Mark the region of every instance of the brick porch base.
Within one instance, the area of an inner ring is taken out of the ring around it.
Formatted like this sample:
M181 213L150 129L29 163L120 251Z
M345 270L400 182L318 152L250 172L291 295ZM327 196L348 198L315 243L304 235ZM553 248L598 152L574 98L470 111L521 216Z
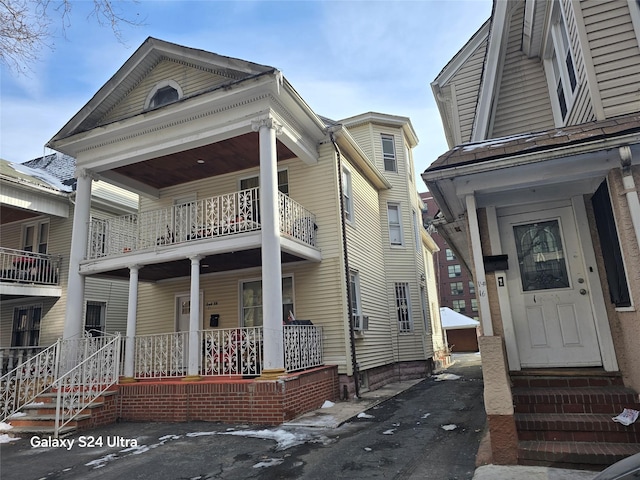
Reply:
M325 400L336 401L339 397L339 384L337 366L326 366L285 375L276 380L264 380L227 378L223 379L210 377L197 382L184 382L179 379L168 381L142 381L135 383L120 384L117 405L118 410L117 417L122 421L156 421L173 422L200 421L240 422L263 425L277 425L320 407Z

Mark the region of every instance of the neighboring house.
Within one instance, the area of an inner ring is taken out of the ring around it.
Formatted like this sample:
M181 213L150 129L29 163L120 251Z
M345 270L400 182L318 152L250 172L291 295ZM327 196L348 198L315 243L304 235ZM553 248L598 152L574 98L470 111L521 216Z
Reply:
M55 342L63 333L72 224L75 180L73 176L75 165L73 158L56 153L20 164L0 160L1 209L0 256L0 337L1 369L3 374L23 359ZM92 333L124 331L126 327L127 296L128 284L120 280L91 278L87 282L87 286L78 315L84 328ZM135 211L137 204L136 196L117 187L102 184L93 189L92 214L99 218Z
M428 375L435 363L431 323L439 323L431 256L438 248L419 222L420 205L413 173L412 151L418 140L408 118L370 112L335 123L314 113L277 69L149 38L98 92L49 142L49 147L76 158L79 170L70 269L66 319L65 337L75 336L83 328L78 314L89 278L120 278L130 283L124 366L124 382L120 386L122 419L226 419L277 423L339 396L347 397L398 379ZM140 207L135 215L89 218L92 176L140 194ZM183 402L170 403L170 398L206 394L207 407L182 409ZM219 395L245 395L233 412ZM175 385L163 380L150 395L149 380L184 379ZM259 401L269 395L284 395L282 403ZM165 403L153 398L166 395Z
M424 203L425 207L422 212L423 225L429 229L431 236L439 247L439 251L434 257L436 264L438 295L440 307L447 307L468 317L478 320L478 302L475 293L475 288L468 265L464 263L464 257L455 253L453 246L448 245L443 236L438 233L437 229L433 224L434 217L440 212L435 200L430 192L424 192L419 194Z
M492 17L439 73L432 85L450 148L421 175L442 212L435 226L464 257L474 274L483 334L480 338L485 387L485 399L495 463L608 464L640 450L637 426L621 427L610 420L625 407L638 409L637 395L631 390L640 391L640 352L638 348L640 285L636 272L640 269L640 205L637 189L640 159L640 14L638 2L621 0L613 2L529 1L494 1ZM582 388L572 394L565 387ZM587 419L580 412L594 414ZM563 384L565 391L553 390Z

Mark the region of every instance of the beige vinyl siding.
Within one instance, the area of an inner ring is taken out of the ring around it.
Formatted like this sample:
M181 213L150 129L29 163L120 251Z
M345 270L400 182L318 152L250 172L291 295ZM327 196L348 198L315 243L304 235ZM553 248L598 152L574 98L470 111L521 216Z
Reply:
M125 336L126 332L127 315L128 303L128 282L119 280L110 280L106 279L89 277L86 281L85 290L85 309L87 301L91 301L102 302L106 304L105 321L105 331L112 334L118 332Z
M280 162L278 166L288 170L290 197L316 215L318 246L322 253L322 261L317 263L283 264L283 275L290 273L294 275L295 313L297 318L308 319L323 328L325 363L338 364L340 373L350 372L346 294L346 281L342 251L337 180L337 169L332 145L322 145L320 149L320 160L315 166L307 166L297 159ZM145 334L170 332L175 330L175 297L179 294L189 294L190 280L186 277L181 279L163 281L155 284L141 283L139 291L137 334ZM201 276L200 285L204 298L203 326L208 325L209 314L220 313L220 328L236 328L240 322L239 283L243 280L261 278L261 270L257 268L239 271ZM141 209L145 210L172 205L174 198L184 197L196 191L197 199L237 191L240 178L260 174L257 168L165 189L159 201L141 197Z
M497 96L495 112L489 137L493 138L528 132L545 130L554 127L554 121L550 101L548 85L542 64L538 58L528 58L522 51L521 47L524 12L524 1L513 12L510 20L508 39Z
M357 272L359 277L361 308L362 314L369 317L369 330L357 334L355 341L357 362L361 371L387 364L393 362L395 349L389 343L390 319L385 277L385 267L379 199L377 189L352 166L345 162L351 173L354 210L354 223L346 226L349 269Z
M99 126L134 116L143 112L145 101L149 93L158 82L165 80L173 80L179 84L185 97L207 90L211 89L229 82L228 78L187 65L166 59L158 63L148 75L119 103L99 121Z
M640 52L632 23L628 5L626 1L610 2L604 2L589 0L580 3L592 57L596 77L604 111L605 117L610 117L638 111L640 96L637 91L640 83Z
M458 116L458 120L460 128L459 134L462 143L470 141L477 103L488 39L480 44L476 50L459 70L447 83L447 86L453 86L455 93L455 103L458 109L453 114Z

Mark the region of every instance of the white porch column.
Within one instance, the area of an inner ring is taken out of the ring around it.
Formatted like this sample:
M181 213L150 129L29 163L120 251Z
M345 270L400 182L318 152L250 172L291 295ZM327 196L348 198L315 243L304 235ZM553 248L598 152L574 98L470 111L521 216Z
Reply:
M88 242L88 227L90 219L90 214L92 179L90 172L82 168L76 172L77 181L72 232L71 249L70 249L65 322L63 333L63 339L78 338L83 334L84 320L83 316L84 308L85 278L79 271L80 263L84 259Z
M262 367L262 379L274 379L284 373L284 357L282 317L282 283L279 200L277 181L277 167L276 134L280 127L272 118L265 118L253 122L253 129L259 131L260 157L260 221L262 230L262 281L263 303L263 345L264 359Z
M493 331L488 296L487 292L486 277L483 258L476 203L474 195L470 194L465 197L469 224L469 231L472 248L475 272L476 288L476 294L478 299L483 335L488 336L493 336Z
M130 272L128 302L126 337L124 367L124 378L119 381L123 382L134 382L135 337L137 316L138 286L139 268L142 268L138 265L133 265L129 267Z
M190 314L188 344L188 363L187 376L183 379L186 381L194 381L200 379L199 372L200 348L198 334L200 327L200 264L201 256L197 255L189 257L191 261L191 276L190 299Z

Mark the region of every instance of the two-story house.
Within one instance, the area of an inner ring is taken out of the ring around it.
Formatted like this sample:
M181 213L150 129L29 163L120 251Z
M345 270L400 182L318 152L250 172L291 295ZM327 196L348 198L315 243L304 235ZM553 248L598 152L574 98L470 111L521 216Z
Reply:
M438 311L431 255L438 248L422 227L411 151L418 141L409 118L370 113L335 122L315 114L278 69L149 38L47 145L76 159L78 171L64 337L73 337L84 328L79 313L88 281L96 277L120 278L128 282L128 309L119 410L122 419L223 420L278 423L340 396L344 398L398 379L428 375L436 361L431 333ZM98 219L90 216L92 179L120 186L141 196L137 213ZM205 399L201 403L183 401L192 395Z
M56 153L18 165L0 159L1 208L0 255L0 343L1 373L4 374L35 353L54 343L63 333L73 215L75 162L73 158ZM93 278L88 280L79 315L83 320L83 330L95 335L124 331L126 327L127 297L128 284L122 280ZM92 208L91 215L100 218L137 211L137 196L116 187L103 183L93 189Z
M444 153L421 175L442 211L437 228L462 253L473 270L483 335L480 339L485 385L485 400L495 463L589 464L596 468L640 450L639 431L635 424L625 428L610 419L626 408L638 409L636 392L640 389L640 352L638 345L640 286L636 273L640 266L640 204L637 189L640 159L640 6L635 0L599 1L495 1L491 18L446 65L432 84L451 151Z

